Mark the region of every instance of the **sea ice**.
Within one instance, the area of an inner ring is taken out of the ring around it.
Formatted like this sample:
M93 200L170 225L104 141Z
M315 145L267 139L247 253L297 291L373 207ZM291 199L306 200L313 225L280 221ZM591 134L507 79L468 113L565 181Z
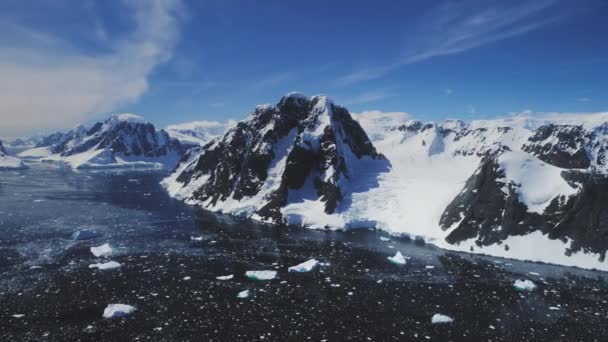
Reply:
M277 273L276 271L266 270L263 270L259 271L247 271L245 274L246 277L253 280L270 280L275 278Z
M448 316L440 314L434 314L431 319L431 323L434 324L438 324L451 323L455 320L454 319Z
M106 257L111 255L113 251L109 244L107 243L96 247L91 247L90 250L93 255L97 257Z
M88 230L79 230L72 234L72 239L77 241L93 239L99 237L100 235L95 232Z
M513 286L516 290L521 291L532 291L537 287L532 281L528 280L523 280L523 281L518 279L514 282Z
M239 298L248 298L250 296L250 292L249 290L246 290L239 292L237 296Z
M396 256L388 257L387 258L391 263L395 264L402 265L406 264L406 260L404 256L398 251L395 255Z
M288 272L295 272L299 273L304 272L309 272L316 268L319 264L319 261L315 259L311 259L307 261L297 265L288 268Z
M216 277L216 279L221 280L229 280L233 278L235 276L231 274L232 275L220 276Z
M108 261L110 262L102 263L98 263L89 265L89 268L97 268L101 270L111 269L118 268L122 266L121 264L115 261Z
M105 318L110 318L126 316L136 310L136 308L132 306L124 304L110 304L104 309L103 316Z

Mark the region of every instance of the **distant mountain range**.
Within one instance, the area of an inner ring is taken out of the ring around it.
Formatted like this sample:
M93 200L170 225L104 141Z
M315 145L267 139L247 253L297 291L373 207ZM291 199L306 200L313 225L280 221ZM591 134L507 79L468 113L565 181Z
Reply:
M65 164L73 168L102 168L143 167L174 168L184 152L184 148L178 140L170 137L166 131L157 129L150 123L138 116L130 114L118 114L112 116L104 122L99 122L88 128L80 125L66 133L56 133L42 139L34 148L23 151L18 156L22 158L37 159L46 162L56 162Z

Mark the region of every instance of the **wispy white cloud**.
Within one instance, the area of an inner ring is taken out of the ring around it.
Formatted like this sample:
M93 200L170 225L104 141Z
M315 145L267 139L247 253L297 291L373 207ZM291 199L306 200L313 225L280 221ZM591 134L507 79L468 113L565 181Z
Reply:
M343 102L344 105L357 105L371 103L391 97L393 93L383 90L373 91L365 92L354 97L345 99Z
M449 88L445 89L444 88L444 93L445 95L449 95L453 94L453 90Z
M587 103L592 101L592 99L588 97L580 97L582 98L578 98L577 101L584 103Z
M147 91L149 86L148 78L155 68L170 59L179 37L179 25L183 10L181 0L157 0L139 1L123 0L124 10L132 19L133 30L121 38L110 41L101 22L92 23L91 31L107 48L107 52L94 53L82 51L70 41L29 27L8 23L0 23L5 28L10 27L13 34L17 34L21 39L10 45L3 44L0 49L0 134L11 135L42 128L62 128L90 118L100 113L111 111L118 106L135 101Z
M382 65L358 69L338 79L335 84L344 86L363 81L379 78L402 66L424 61L434 57L459 53L497 41L523 34L539 28L557 19L549 16L538 16L552 6L557 0L523 1L484 1L468 0L442 3L428 12L410 34L416 42L411 44L407 50L398 58Z

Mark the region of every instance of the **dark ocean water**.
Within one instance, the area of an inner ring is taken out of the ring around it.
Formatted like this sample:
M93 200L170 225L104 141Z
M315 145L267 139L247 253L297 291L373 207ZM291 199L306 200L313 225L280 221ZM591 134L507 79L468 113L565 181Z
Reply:
M0 341L146 340L155 341L392 341L608 341L608 290L606 273L447 252L406 240L381 241L382 231L335 232L268 226L199 210L169 198L158 183L166 175L160 171L78 172L43 164L32 164L29 170L0 173ZM101 314L110 302L135 306L137 310L127 317L104 319ZM300 274L287 273L287 268L314 257L326 264L313 272ZM277 270L277 278L269 281L252 281L243 276L247 270ZM88 248L109 242L115 253L109 258L95 258ZM531 292L517 292L512 285L516 279L530 279L539 287ZM120 262L123 267L111 270L89 269L89 264L110 260ZM84 241L74 241L71 234L84 229L96 232L100 237ZM410 258L405 266L392 265L386 259L399 251ZM452 324L431 325L431 318L436 312L455 318ZM238 292L250 290L250 298L237 298ZM234 279L221 281L215 277L233 274Z

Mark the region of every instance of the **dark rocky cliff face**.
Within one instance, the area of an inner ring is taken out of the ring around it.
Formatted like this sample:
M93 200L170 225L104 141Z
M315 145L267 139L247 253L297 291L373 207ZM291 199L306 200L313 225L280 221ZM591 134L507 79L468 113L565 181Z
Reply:
M373 159L384 165L388 165L386 159L378 153L359 124L353 120L347 110L334 104L324 96L307 97L297 94L292 94L282 98L276 106L258 106L248 119L239 123L220 139L212 142L203 148L192 167L185 169L176 179L185 186L202 177L208 177L206 181L193 192L192 198L210 207L229 199L237 200L258 195L269 176L268 172L284 157L285 166L274 181L277 185L265 197L256 212L262 219L280 223L283 218L279 210L287 204L290 189L301 189L310 181L319 199L325 203L325 213L333 213L343 197L342 181L351 177L349 158L360 159L366 157Z
M3 145L2 141L0 141L0 154L2 154L6 155L7 153L7 152L4 146Z
M505 183L505 174L498 164L496 154L485 157L476 173L469 178L463 190L447 207L441 217L440 224L443 230L451 230L446 240L453 245L468 239L475 239L476 245L483 246L500 244L510 236L525 235L538 230L552 239L559 239L565 242L573 240L567 253L581 251L598 253L603 261L608 249L608 176L565 170L561 175L573 186L581 189L577 194L569 197L556 196L541 214L529 211L526 205L520 201L515 190L517 184Z
M535 131L534 135L529 138L527 143L521 149L536 156L540 159L552 165L563 168L576 169L586 169L592 164L586 148L591 136L591 135L580 126L575 126L555 125L551 124L540 127Z

